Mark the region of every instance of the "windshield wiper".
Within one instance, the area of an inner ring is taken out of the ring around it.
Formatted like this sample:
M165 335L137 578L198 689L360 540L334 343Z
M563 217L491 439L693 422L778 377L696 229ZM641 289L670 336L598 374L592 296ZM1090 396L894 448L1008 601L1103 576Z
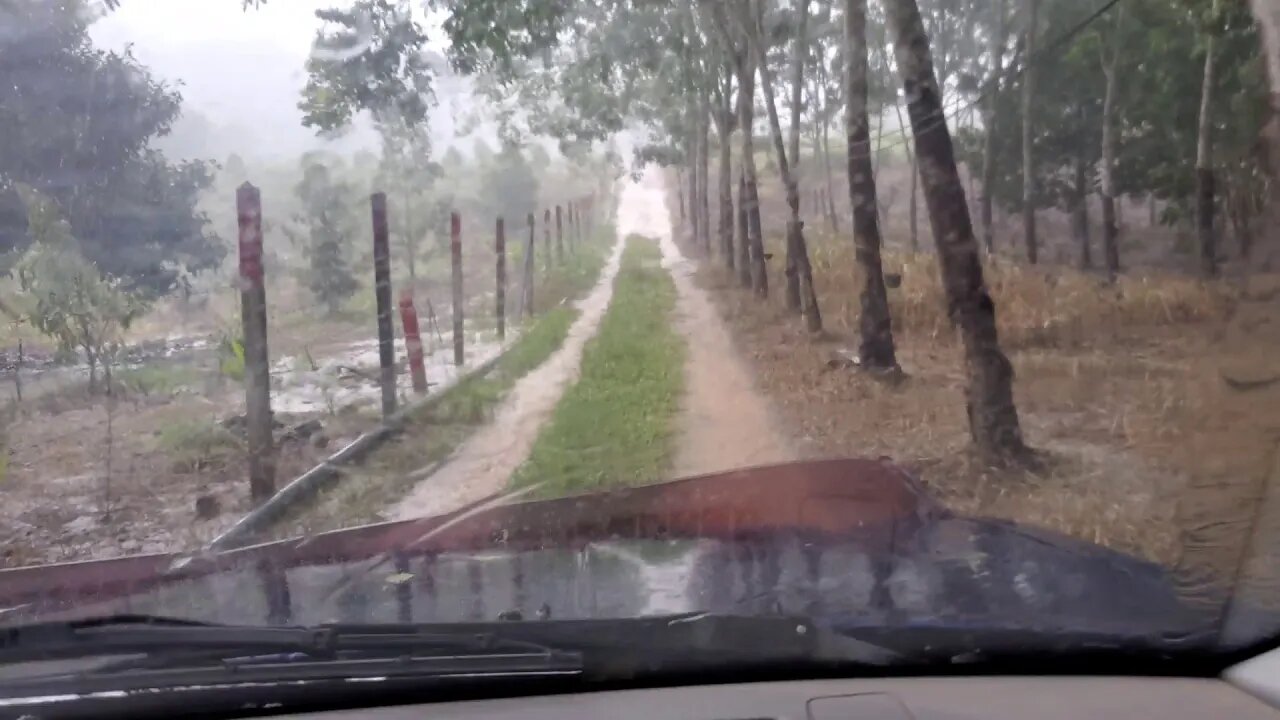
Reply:
M116 616L92 620L31 625L0 630L0 699L64 693L71 689L78 694L130 688L154 688L246 682L293 682L313 680L403 677L548 676L575 675L583 670L580 653L487 632L463 632L408 625L326 625L310 627L266 627L219 625L145 616Z
M579 676L589 679L628 678L646 674L774 666L785 663L885 665L897 656L870 644L821 629L807 619L718 616L694 614L619 620L508 621L481 623L360 625L332 624L307 627L225 626L143 616L118 616L89 621L38 624L0 630L0 699L135 688L170 688L232 683L268 683L361 678L447 678Z

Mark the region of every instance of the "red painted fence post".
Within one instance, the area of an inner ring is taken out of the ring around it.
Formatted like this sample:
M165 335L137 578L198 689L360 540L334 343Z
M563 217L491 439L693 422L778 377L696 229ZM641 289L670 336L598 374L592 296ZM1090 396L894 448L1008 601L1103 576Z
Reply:
M246 428L251 499L256 503L264 501L274 495L275 487L268 348L267 317L263 262L263 243L260 190L247 182L237 188L236 197L239 236L239 273L244 359L244 375L246 395Z
M420 333L419 321L414 303L411 289L406 289L402 292L399 304L404 335L414 391L419 394L425 393L428 388L424 360L424 351Z

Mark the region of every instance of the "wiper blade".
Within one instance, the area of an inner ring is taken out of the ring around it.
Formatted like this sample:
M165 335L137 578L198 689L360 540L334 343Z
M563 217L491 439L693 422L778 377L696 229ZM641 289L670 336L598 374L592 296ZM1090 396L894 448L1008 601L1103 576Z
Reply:
M127 688L172 688L241 683L272 683L369 678L477 679L579 675L588 679L614 679L650 675L820 664L886 665L897 661L894 653L827 630L804 618L721 616L693 613L681 615L618 620L554 620L435 624L359 625L332 624L309 627L259 627L206 625L160 618L123 616L87 622L54 623L0 630L0 707L3 698ZM36 672L14 674L28 665L44 665ZM37 661L62 659L51 666Z
M166 688L255 682L282 683L341 679L533 677L576 675L583 670L582 654L490 632L440 631L447 626L379 625L326 625L311 627L265 627L207 624L140 616L120 616L86 621L32 625L0 631L0 708L10 698L120 690L124 688Z
M428 626L331 624L309 627L270 627L223 625L149 616L121 615L83 621L35 624L0 630L0 664L6 663L118 654L200 650L215 651L222 650L239 655L296 653L315 658L334 658L343 653L415 651L420 652L492 652L498 650L517 650L531 652L553 652L552 647L505 637L492 632L433 632Z

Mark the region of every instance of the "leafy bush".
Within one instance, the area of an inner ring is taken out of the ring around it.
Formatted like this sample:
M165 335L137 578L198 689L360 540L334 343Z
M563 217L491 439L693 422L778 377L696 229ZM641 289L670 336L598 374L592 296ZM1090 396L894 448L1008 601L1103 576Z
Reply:
M171 456L174 472L193 472L225 466L230 458L244 451L244 443L238 436L212 419L178 421L165 427L158 438L159 447Z
M166 366L147 366L119 370L113 375L117 385L128 393L147 396L156 395L168 395L181 388L192 384L197 380L195 372L190 367L171 365Z

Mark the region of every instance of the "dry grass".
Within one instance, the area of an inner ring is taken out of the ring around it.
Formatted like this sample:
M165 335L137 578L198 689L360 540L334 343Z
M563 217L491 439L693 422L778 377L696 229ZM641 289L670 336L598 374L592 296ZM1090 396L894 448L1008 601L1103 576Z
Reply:
M902 284L890 297L899 354L909 379L898 386L827 365L833 350L856 346L858 281L848 238L811 237L815 282L829 332L814 339L774 301L758 303L721 269L706 267L703 276L756 370L761 385L814 456L888 456L914 470L944 503L959 512L1018 520L1153 559L1201 576L1231 574L1238 559L1251 507L1269 477L1271 450L1280 434L1280 386L1245 394L1229 389L1220 376L1227 368L1247 366L1250 376L1279 374L1280 328L1264 333L1258 328L1280 314L1274 301L1250 302L1242 289L1165 274L1132 274L1112 288L1070 268L1032 269L1003 260L988 264L987 279L997 306L1002 342L1016 369L1015 394L1028 442L1045 452L1047 463L1036 471L997 471L976 463L969 453L960 347L949 324L933 255L888 253L885 272L902 274ZM781 288L780 247L770 277Z
M1157 328L1222 320L1231 309L1234 293L1225 286L1167 274L1126 275L1114 286L1108 286L1096 276L1065 268L1038 270L1003 259L987 260L986 280L997 306L1000 334L1007 348L1041 347L1046 348L1082 347L1097 342L1121 340L1137 328ZM934 255L925 253L888 252L884 259L885 272L901 274L902 287L889 293L895 328L904 333L935 339L951 333ZM815 283L821 303L833 327L850 330L856 327L860 286L851 241L819 235L811 237Z

